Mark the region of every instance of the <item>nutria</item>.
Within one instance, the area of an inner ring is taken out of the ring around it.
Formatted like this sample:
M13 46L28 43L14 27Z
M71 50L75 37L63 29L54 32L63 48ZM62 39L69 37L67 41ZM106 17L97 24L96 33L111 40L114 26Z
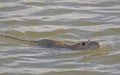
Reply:
M89 41L91 40L85 41L81 41L77 43L71 44L66 43L66 42L55 40L49 39L45 39L36 41L32 40L25 40L11 36L6 35L2 35L2 36L14 39L21 41L30 43L34 43L35 46L43 47L48 48L63 48L75 50L89 49L94 49L102 47L102 44L98 41Z

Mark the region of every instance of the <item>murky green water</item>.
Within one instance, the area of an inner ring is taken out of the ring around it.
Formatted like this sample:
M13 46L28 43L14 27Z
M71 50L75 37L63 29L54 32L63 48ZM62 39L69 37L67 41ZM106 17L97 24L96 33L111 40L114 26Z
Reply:
M91 40L95 39L96 40L100 40L104 45L104 47L100 49L96 50L77 51L65 50L59 50L34 47L31 47L22 42L8 38L2 37L0 37L0 75L120 75L120 50L119 52L120 46L120 0L0 0L0 34L4 34L13 36L18 37L22 39L35 40L39 40L45 38L60 39L58 40L73 42L77 42L80 40L86 40L90 39Z

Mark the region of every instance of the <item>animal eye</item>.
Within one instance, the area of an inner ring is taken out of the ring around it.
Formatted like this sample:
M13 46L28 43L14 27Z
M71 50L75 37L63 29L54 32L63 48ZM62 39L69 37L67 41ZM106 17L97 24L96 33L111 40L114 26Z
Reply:
M82 42L82 46L85 46L85 42Z

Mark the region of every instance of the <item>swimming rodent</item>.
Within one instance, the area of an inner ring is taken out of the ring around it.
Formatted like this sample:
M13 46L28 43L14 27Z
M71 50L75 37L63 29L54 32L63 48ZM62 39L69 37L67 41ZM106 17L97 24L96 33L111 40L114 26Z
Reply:
M49 39L45 39L36 41L32 40L25 40L11 36L5 35L1 35L1 36L14 39L25 42L30 43L34 43L35 46L49 48L63 48L67 49L76 50L88 49L92 49L101 48L102 47L102 43L98 41L90 41L92 40L85 41L81 41L77 43L71 44L65 43L67 42L57 40Z

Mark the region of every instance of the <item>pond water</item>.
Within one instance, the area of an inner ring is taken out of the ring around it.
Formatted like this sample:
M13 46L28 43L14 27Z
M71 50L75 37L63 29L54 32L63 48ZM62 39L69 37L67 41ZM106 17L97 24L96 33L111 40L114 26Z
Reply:
M120 75L120 50L119 52L120 46L120 0L0 0L0 34L8 35L23 39L32 40L40 40L45 38L49 38L56 39L69 42L77 42L81 40L98 40L102 42L103 43L103 47L99 49L93 50L86 50L82 51L82 50L75 51L62 49L58 50L59 49L53 49L36 47L32 47L25 43L14 39L7 38L0 36L0 75Z

